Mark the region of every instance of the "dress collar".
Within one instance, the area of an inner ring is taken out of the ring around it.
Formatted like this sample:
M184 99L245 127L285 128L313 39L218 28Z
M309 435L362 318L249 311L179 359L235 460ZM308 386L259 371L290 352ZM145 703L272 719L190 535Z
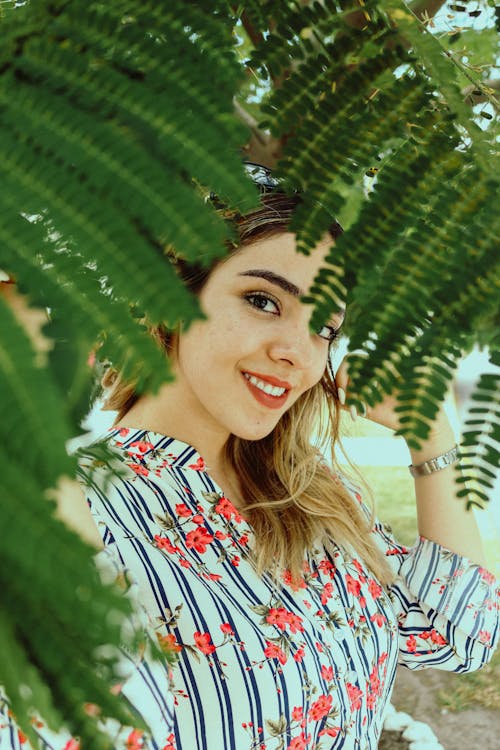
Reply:
M141 459L160 450L170 466L198 471L206 471L205 461L194 447L183 441L154 431L140 428L122 427L118 426L109 429L104 439L124 451Z

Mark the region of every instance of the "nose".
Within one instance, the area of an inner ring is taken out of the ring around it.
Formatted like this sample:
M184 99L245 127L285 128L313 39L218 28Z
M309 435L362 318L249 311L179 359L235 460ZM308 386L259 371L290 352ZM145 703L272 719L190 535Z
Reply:
M308 325L303 323L300 325L293 325L284 326L271 342L269 346L269 356L275 361L288 361L294 368L305 370L313 366L315 349L313 343L313 335L310 331Z

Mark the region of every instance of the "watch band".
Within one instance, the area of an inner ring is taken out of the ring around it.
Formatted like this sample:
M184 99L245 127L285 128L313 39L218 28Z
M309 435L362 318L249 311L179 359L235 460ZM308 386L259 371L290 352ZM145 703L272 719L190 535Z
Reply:
M411 464L408 468L412 476L415 477L424 476L441 470L452 464L457 463L459 459L458 454L458 447L456 444L452 449L436 457L430 459L416 466Z

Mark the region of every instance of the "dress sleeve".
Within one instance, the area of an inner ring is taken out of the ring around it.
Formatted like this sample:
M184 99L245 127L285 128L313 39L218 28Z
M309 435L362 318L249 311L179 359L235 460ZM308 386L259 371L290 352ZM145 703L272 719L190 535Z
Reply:
M479 669L491 659L499 639L499 620L500 596L499 583L490 571L430 540L420 536L414 546L407 548L395 541L389 526L376 522L373 532L396 576L394 583L388 588L398 620L399 648L399 663L412 670L432 667L458 672L467 672Z

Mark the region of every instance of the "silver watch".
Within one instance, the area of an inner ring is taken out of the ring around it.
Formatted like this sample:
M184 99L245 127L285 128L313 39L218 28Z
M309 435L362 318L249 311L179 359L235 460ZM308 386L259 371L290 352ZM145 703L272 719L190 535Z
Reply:
M454 447L445 453L430 459L416 466L411 464L408 468L411 474L414 478L427 475L441 470L452 464L458 462L458 447L456 444Z

